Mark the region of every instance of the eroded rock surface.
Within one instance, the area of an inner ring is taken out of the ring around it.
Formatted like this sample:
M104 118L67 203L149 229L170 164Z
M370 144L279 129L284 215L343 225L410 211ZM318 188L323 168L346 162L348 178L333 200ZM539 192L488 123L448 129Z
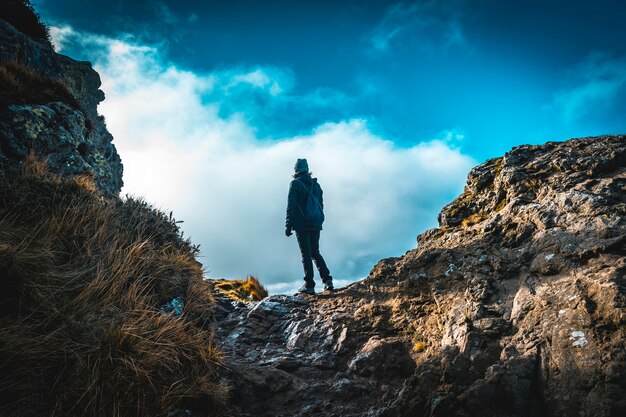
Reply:
M626 416L626 222L626 136L606 136L515 148L503 157L488 161L470 171L465 192L440 212L440 227L419 235L417 248L400 257L381 260L366 279L329 295L305 296L273 296L257 303L242 304L221 298L217 333L228 359L225 377L233 386L232 406L241 416Z
M50 170L61 175L92 175L96 186L106 194L117 195L122 187L122 165L111 135L107 130L102 116L98 116L97 106L104 98L104 94L100 89L100 78L89 62L80 62L55 52L47 42L34 40L18 31L5 21L0 20L0 64L15 63L29 69L39 76L62 82L67 88L78 104L77 108L73 108L60 100L43 103L16 103L0 109L0 175L5 168L21 163L30 152L42 160L47 159Z
M410 356L411 344L398 329L385 321L374 320L379 326L373 326L371 321L365 317L374 318L379 312L355 290L345 288L340 295L296 296L271 296L258 303L239 303L220 298L217 337L223 344L228 370L226 378L232 387L232 405L242 415L304 416L309 415L360 415L364 409L380 406L393 399L391 387L400 388L406 378L412 374L416 364Z

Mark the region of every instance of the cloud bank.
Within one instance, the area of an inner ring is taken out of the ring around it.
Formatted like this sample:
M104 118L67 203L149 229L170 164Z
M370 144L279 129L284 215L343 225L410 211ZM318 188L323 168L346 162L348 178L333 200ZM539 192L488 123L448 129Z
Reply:
M365 277L373 265L382 257L397 256L415 247L417 233L436 225L436 216L441 207L461 191L467 173L475 161L454 148L450 139L462 137L456 132L443 132L440 139L432 139L407 148L398 147L391 141L372 133L365 118L356 117L324 122L304 134L259 138L258 129L246 116L260 94L266 101L281 100L296 79L290 71L265 67L237 68L202 74L187 71L165 61L155 47L135 44L131 41L79 33L66 26L51 31L58 49L83 50L93 62L102 79L107 99L99 106L124 163L124 193L141 196L183 220L184 233L200 245L208 277L238 278L254 273L274 292L291 292L301 285L302 273L296 239L284 237L284 221L287 192L296 159L305 157L324 190L326 219L320 249L339 285ZM310 109L315 93L289 98L295 108ZM232 105L233 89L237 90L237 107Z

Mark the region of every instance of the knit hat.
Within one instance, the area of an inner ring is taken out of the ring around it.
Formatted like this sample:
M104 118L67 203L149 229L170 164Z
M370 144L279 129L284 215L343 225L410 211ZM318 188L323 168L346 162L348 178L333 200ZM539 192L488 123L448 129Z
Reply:
M295 172L298 173L308 173L309 169L308 164L306 159L298 159L294 167Z

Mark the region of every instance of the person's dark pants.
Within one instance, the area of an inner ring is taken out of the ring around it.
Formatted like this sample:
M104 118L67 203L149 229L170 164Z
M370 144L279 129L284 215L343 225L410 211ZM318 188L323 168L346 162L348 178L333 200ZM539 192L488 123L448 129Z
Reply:
M325 282L332 279L328 268L324 260L319 251L319 245L320 231L296 231L296 235L301 253L303 266L305 274L304 279L307 287L314 287L315 285L314 281L313 260L314 260L323 282Z

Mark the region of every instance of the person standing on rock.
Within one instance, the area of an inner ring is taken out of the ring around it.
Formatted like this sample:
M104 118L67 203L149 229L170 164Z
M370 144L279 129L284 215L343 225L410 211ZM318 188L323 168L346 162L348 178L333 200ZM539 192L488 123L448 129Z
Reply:
M289 187L288 200L286 215L286 228L285 233L288 238L295 231L301 254L304 271L304 284L298 291L302 293L315 294L315 288L313 265L314 260L324 285L324 291L334 291L332 279L330 272L319 250L320 233L324 219L323 208L323 192L316 178L312 178L306 159L298 159L294 167L295 173Z

